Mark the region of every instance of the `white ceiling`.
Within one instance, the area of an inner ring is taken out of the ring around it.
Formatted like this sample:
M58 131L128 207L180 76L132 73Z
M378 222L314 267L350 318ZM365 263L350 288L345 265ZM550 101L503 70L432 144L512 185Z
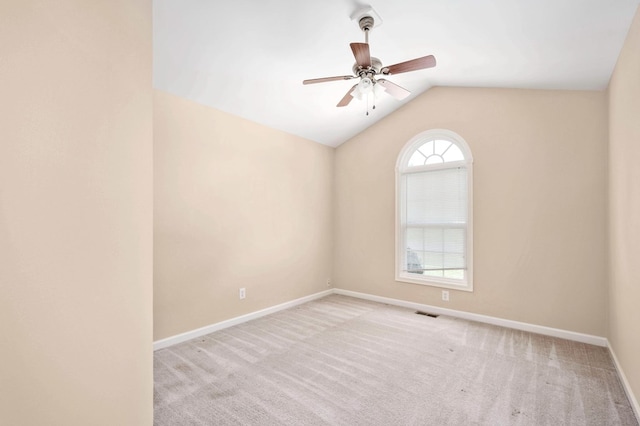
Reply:
M356 0L154 0L154 86L158 89L330 146L339 145L433 86L453 86L600 90L606 87L635 12L640 0L371 0L367 3ZM364 41L364 35L350 16L365 6L372 6L382 19L382 24L372 29L369 41L372 55L388 65L431 54L438 60L435 68L390 76L386 78L411 91L410 98L399 101L385 94L377 103L377 109L366 116L365 102L354 100L344 109L335 106L357 80L302 86L302 79L348 75L354 62L349 43Z

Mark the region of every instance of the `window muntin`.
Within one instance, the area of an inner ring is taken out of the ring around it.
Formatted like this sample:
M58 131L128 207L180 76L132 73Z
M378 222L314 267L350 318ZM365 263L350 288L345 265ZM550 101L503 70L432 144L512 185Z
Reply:
M422 144L419 148L414 151L409 160L408 166L411 167L428 164L439 164L447 162L460 161L464 161L464 155L458 146L452 142L445 140L433 140Z
M418 135L407 144L399 156L397 171L397 243L396 280L472 291L472 286L471 177L472 158L468 147L462 138L453 132L442 130L432 130Z

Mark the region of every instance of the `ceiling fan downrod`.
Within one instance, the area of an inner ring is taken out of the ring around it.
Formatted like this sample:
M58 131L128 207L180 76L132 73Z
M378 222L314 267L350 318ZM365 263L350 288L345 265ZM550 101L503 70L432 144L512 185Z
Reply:
M374 21L373 17L369 16L363 16L359 21L359 25L361 30L364 32L365 36L365 43L369 44L369 32L374 25Z
M369 33L371 29L374 25L374 18L370 16L363 16L359 21L359 25L360 29L364 32L365 36L365 43L369 45ZM375 94L371 91L366 93L366 116L369 116L369 95L371 94L373 98L373 110L375 110ZM374 77L375 73L371 73L370 69L368 73L360 73L360 78L369 78L373 86L377 83ZM381 67L381 62L376 58L371 58L372 63L375 59L379 64L378 69Z

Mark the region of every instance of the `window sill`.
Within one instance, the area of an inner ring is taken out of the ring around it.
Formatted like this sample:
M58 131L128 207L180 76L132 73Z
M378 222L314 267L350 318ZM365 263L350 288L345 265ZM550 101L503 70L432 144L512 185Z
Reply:
M471 292L473 292L473 288L472 283L452 280L443 279L439 279L435 277L423 278L416 278L409 276L405 275L396 276L396 281L406 283L422 285L434 287L450 289Z

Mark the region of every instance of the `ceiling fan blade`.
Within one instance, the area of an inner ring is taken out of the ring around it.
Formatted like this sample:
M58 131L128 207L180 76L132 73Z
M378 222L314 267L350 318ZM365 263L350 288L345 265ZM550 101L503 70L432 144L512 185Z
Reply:
M337 76L335 77L320 78L312 79L308 79L303 81L304 85L320 83L333 81L344 80L349 80L357 77L353 76Z
M383 68L382 73L386 75L387 74L397 74L412 71L434 67L436 64L436 58L432 55L422 57L396 64Z
M401 100L409 96L411 92L387 80L383 79L378 79L376 84L380 84L385 90L389 94L395 98Z
M353 98L351 94L353 91L357 86L357 84L351 87L347 93L336 106L338 107L342 107L346 106L350 103Z
M351 43L350 46L352 50L354 56L358 65L363 68L371 67L371 61L369 45L366 43Z

